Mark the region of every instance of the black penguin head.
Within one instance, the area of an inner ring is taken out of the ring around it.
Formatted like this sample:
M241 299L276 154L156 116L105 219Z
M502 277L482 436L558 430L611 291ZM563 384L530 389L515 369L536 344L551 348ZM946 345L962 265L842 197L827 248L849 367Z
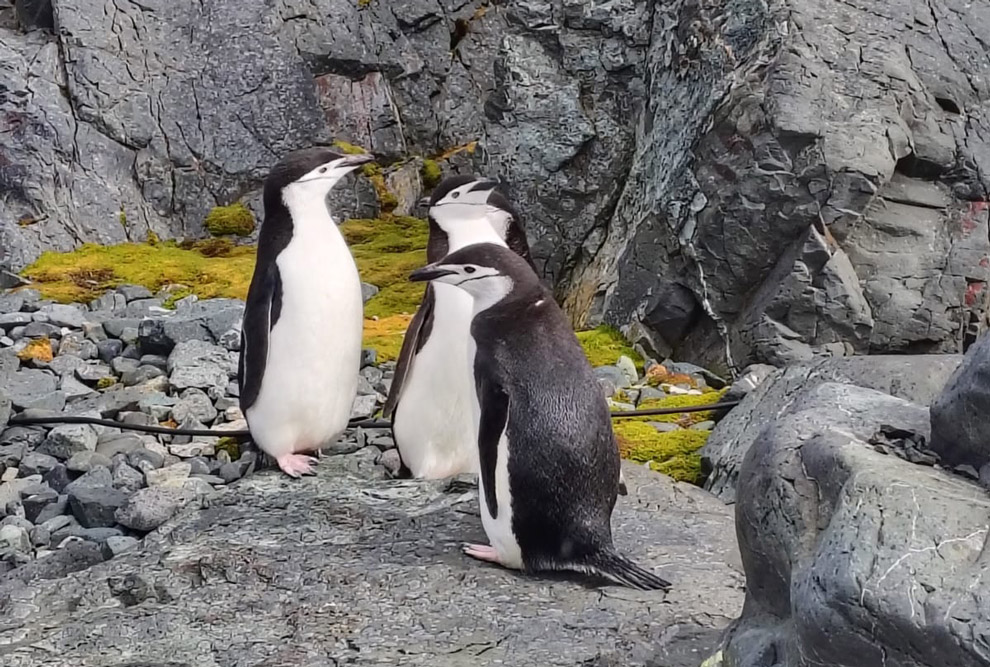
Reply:
M267 203L271 197L284 200L287 193L295 197L323 199L345 175L362 165L374 161L374 156L370 154L344 154L330 147L318 146L293 151L282 158L271 170L265 181L265 199Z
M524 292L540 288L539 278L527 261L507 247L491 243L479 243L464 247L448 255L439 261L412 272L410 276L410 281L428 281L441 282L459 287L474 297L476 311L484 310L497 303L514 291Z

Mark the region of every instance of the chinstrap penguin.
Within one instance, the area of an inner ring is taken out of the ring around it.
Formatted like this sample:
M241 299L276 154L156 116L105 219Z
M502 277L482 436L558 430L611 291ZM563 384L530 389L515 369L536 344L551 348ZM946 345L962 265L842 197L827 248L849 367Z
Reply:
M472 298L461 289L441 283L427 285L423 301L407 329L383 415L392 418L393 435L402 463L399 475L420 478L439 478L477 471L477 448L470 407L471 375L467 365L467 348L472 309ZM455 176L442 180L428 200L429 239L426 253L429 262L438 261L450 252L474 243L489 242L506 246L531 264L528 242L517 213L497 189L498 182L469 176Z
M313 458L305 454L318 451L345 431L357 390L363 326L363 305L360 280L355 262L328 208L327 195L344 175L375 158L369 154L343 155L328 147L314 147L289 153L270 172L264 183L264 220L259 233L257 262L247 298L243 321L239 371L240 403L253 441L291 477L312 473Z
M610 520L619 489L620 461L607 405L587 359L563 312L527 262L504 246L484 243L468 246L411 274L410 279L454 286L470 294L474 303L468 350L475 389L472 406L480 462L479 491L483 526L492 545L465 545L465 553L475 558L530 572L569 570L602 576L617 583L644 590L669 589L670 583L638 566L614 550Z

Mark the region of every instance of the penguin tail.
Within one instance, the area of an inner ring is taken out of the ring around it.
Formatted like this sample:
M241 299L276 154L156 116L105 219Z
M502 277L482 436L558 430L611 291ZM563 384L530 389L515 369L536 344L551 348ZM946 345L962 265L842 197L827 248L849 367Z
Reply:
M600 551L587 557L584 562L573 568L597 575L618 584L639 590L669 590L673 585L664 579L651 573L615 551L610 549Z

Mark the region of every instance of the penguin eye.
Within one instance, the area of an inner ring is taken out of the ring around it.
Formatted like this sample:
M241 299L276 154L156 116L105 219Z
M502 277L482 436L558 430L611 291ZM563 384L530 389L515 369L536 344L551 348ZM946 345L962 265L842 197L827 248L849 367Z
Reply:
M325 166L318 169L319 173L324 173L327 171L327 167Z
M464 269L465 273L466 273L470 274L475 272L476 271L475 267L471 266L466 266Z
M459 198L460 194L460 192L456 192L456 191L451 194L451 196L454 200L455 199Z

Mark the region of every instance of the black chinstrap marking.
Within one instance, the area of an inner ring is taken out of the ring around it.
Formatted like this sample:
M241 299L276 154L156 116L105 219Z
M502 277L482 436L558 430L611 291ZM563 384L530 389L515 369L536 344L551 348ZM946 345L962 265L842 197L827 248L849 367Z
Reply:
M18 415L11 418L7 424L13 426L22 425L67 424L88 424L157 434L215 437L231 437L245 439L250 437L250 430L186 429L124 423L118 420L68 415L63 416L27 417ZM633 417L687 413L727 409L737 406L741 401L735 400L711 404L671 408L660 408L641 410L610 412L611 419L619 419ZM363 418L349 421L348 428L390 428L392 423L389 419Z

